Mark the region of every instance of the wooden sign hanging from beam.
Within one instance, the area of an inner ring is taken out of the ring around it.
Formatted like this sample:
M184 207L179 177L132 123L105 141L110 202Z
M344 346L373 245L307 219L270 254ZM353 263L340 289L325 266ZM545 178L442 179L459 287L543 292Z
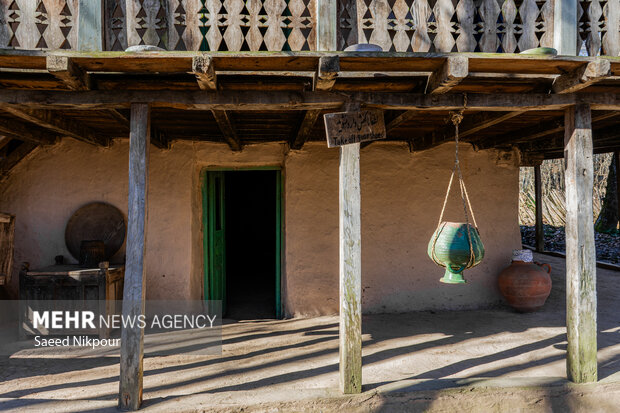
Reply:
M349 144L382 139L386 139L386 132L383 114L382 110L361 110L363 111L333 113L324 115L328 147L337 147Z

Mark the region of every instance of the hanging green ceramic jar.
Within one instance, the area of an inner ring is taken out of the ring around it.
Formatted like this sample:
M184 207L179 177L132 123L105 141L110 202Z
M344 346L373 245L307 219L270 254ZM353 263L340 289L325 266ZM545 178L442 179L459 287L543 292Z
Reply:
M444 283L455 284L465 283L462 273L465 270L479 264L484 257L484 248L477 229L472 224L449 222L442 222L437 228L428 245L428 255L436 264L446 268L444 276L439 280Z

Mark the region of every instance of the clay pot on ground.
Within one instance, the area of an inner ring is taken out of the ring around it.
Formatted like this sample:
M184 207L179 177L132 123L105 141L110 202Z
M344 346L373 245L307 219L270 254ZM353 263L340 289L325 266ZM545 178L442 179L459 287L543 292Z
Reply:
M504 269L500 274L498 280L500 291L510 306L521 312L530 312L538 310L542 308L551 291L552 282L550 277L551 267L549 264L543 264L531 262L517 261L512 261L511 265Z

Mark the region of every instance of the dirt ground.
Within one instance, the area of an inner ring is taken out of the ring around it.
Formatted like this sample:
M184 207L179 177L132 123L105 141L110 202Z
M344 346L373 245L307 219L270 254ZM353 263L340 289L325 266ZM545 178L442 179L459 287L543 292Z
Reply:
M563 259L538 255L537 260L552 263L554 286L550 297L542 312L519 314L506 307L476 311L448 312L427 312L363 316L363 394L345 397L338 393L338 318L334 316L320 318L237 322L223 325L222 356L173 356L144 358L144 410L149 411L353 411L358 412L438 411L472 411L476 412L511 411L611 412L620 410L620 273L598 268L599 384L574 385L565 381L565 288ZM0 359L0 411L80 412L116 411L119 367L117 357L68 359L18 355Z

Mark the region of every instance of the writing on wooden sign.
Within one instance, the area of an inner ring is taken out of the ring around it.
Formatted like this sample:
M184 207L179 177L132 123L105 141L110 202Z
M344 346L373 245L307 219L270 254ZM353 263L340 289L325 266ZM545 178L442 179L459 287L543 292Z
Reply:
M364 110L355 112L344 112L328 114L324 115L328 147L336 147L354 143L377 140L386 138L386 133L383 114L382 110Z

